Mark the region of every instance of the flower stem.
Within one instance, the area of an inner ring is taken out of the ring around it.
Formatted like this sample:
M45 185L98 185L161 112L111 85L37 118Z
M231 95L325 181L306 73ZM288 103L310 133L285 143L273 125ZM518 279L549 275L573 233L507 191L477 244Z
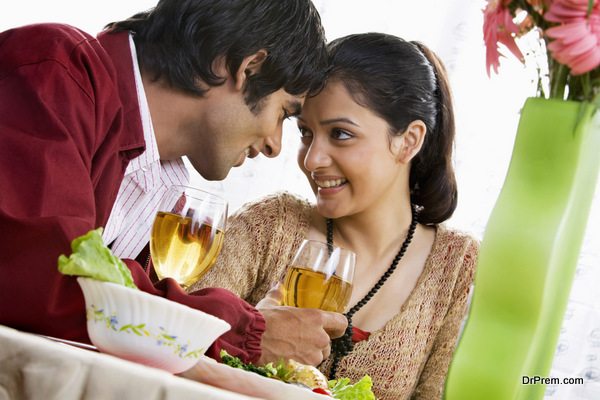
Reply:
M568 68L560 63L554 62L552 68L550 79L551 84L550 93L550 98L554 98L564 100L564 95L568 73Z
M593 97L593 89L592 89L590 73L586 73L582 76L583 98L584 101L590 101Z

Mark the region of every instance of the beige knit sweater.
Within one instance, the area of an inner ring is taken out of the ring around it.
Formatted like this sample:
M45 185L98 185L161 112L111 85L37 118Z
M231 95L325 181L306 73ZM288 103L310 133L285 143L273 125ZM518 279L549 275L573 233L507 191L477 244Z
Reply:
M340 361L337 376L348 377L354 382L367 374L373 378L375 395L380 399L416 399L431 400L441 398L445 379L451 358L467 308L467 299L478 252L478 242L471 237L438 225L433 246L423 271L412 293L402 306L401 311L380 330L373 332L367 340L355 344L354 350ZM308 231L312 204L286 193L280 193L245 206L229 219L223 250L215 266L190 291L206 287L222 287L232 291L252 304L256 304L281 277ZM319 367L326 372L331 360L327 360Z

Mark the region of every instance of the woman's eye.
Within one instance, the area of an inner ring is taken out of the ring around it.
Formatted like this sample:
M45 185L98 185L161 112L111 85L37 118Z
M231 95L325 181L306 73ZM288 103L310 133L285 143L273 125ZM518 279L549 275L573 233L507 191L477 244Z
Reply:
M308 136L312 136L312 135L309 130L303 127L299 126L298 129L300 133L301 136L304 137Z
M298 131L299 130L302 142L310 141L312 138L312 133L307 129L303 127L298 127Z
M333 129L331 133L331 135L334 139L339 140L345 140L349 139L353 137L353 135L346 131L341 129Z

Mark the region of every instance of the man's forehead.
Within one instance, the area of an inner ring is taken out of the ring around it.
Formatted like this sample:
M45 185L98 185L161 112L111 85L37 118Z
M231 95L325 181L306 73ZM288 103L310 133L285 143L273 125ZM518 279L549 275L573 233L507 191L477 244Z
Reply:
M300 113L301 111L306 98L306 97L305 93L301 95L288 95L287 97L286 104L286 108L291 115L296 115Z

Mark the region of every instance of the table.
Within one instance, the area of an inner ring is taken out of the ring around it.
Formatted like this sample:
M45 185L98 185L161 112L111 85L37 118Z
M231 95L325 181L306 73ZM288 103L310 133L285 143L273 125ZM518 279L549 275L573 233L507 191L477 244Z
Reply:
M21 399L36 400L106 399L181 400L191 399L240 400L248 400L257 399L179 377L158 369L148 367L108 355L51 341L42 337L20 331L0 325L0 400L17 400Z

